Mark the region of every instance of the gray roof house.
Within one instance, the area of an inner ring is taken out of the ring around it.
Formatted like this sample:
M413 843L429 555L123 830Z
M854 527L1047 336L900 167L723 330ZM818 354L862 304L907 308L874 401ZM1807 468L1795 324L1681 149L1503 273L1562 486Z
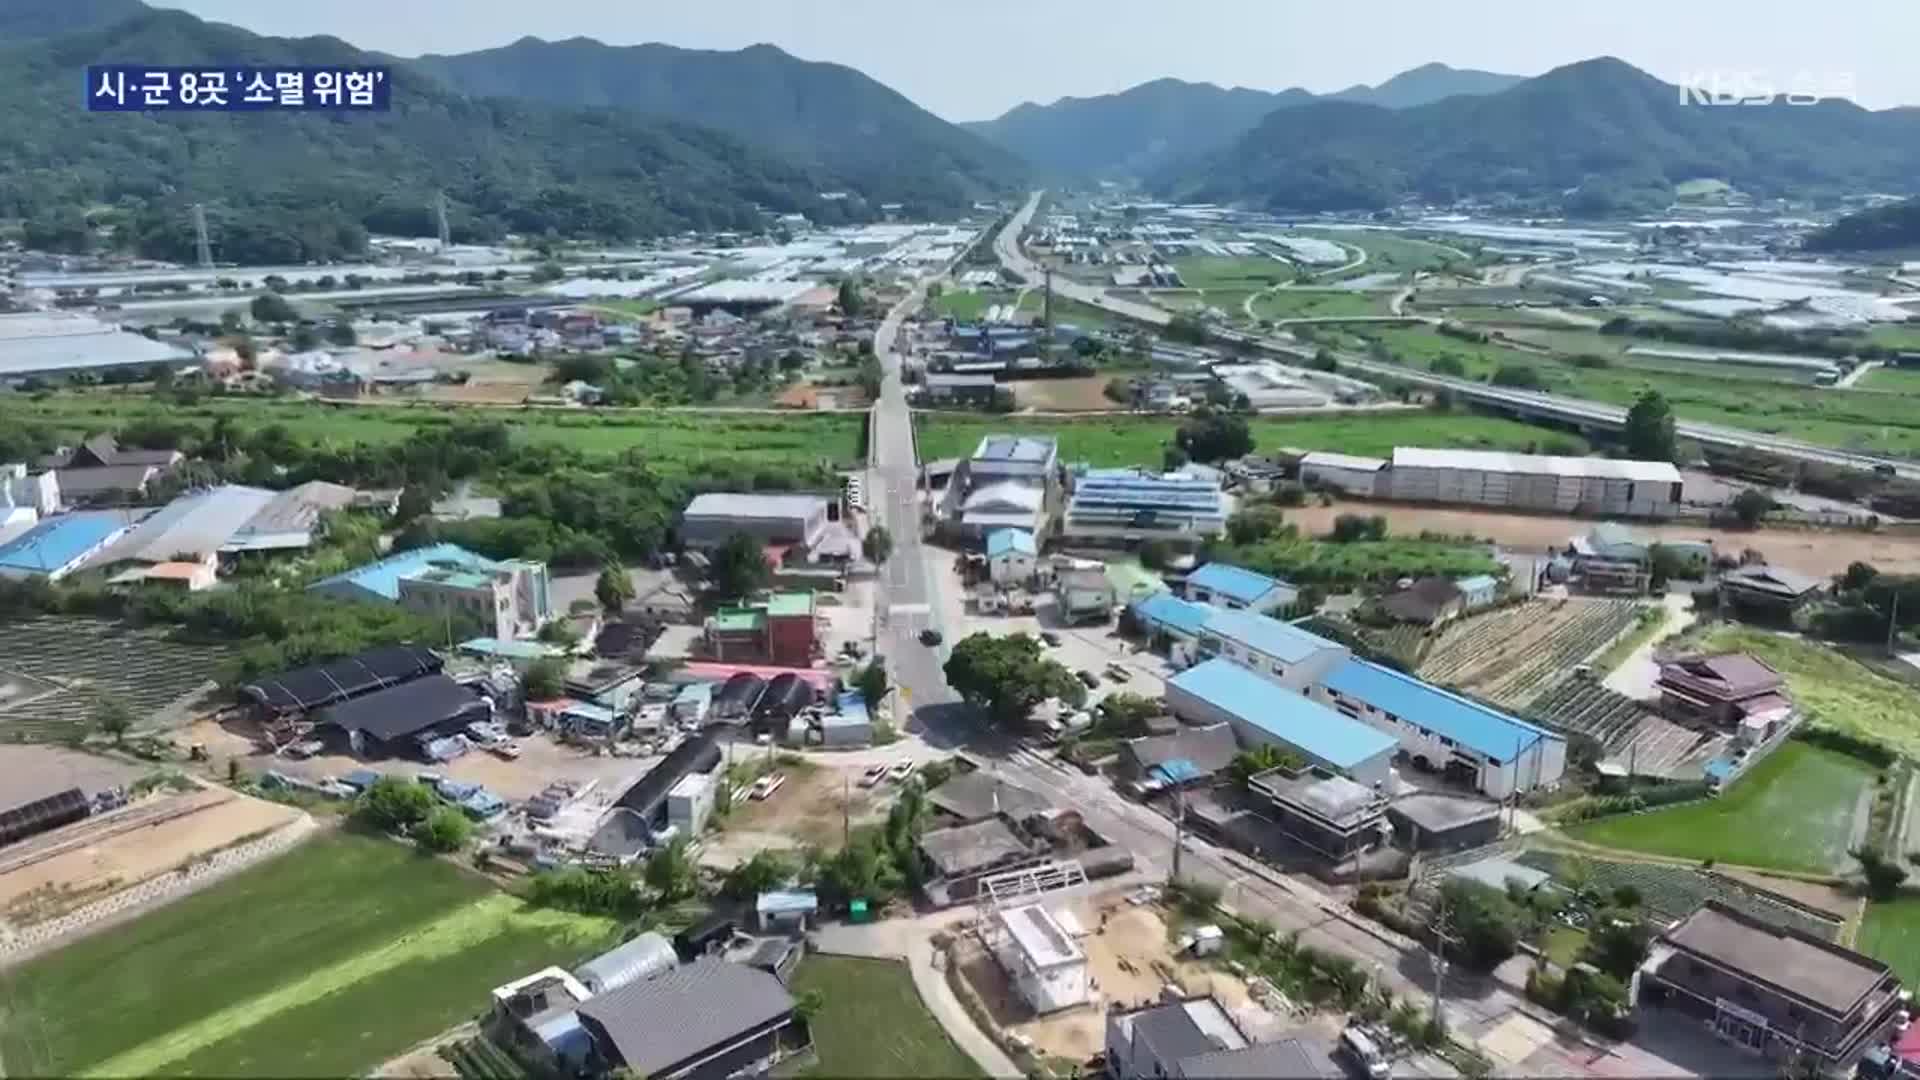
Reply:
M709 957L652 978L640 980L591 998L578 1007L579 1018L594 1042L594 1066L599 1073L621 1069L637 1080L717 1080L806 1044L803 1026L794 1015L795 1001L779 980L765 971Z

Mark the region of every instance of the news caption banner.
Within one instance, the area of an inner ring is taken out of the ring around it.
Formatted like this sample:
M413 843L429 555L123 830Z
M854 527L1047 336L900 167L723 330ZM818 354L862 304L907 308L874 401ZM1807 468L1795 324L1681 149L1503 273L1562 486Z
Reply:
M390 69L383 66L267 66L221 65L177 66L122 64L90 66L87 70L87 110L94 112L216 111L221 112L278 111L377 112L391 109Z

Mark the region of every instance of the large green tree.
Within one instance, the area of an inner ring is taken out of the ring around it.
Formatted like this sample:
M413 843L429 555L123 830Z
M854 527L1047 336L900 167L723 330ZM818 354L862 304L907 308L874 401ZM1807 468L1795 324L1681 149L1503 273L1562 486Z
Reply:
M715 592L726 602L739 602L766 588L771 581L772 573L760 543L746 534L736 533L726 539L710 556L709 577Z
M607 612L619 612L635 595L635 590L630 576L622 565L612 564L602 569L595 586L595 597Z
M863 553L869 561L876 565L885 563L891 555L894 546L890 531L883 525L874 525L869 529L862 542Z
M1085 701L1086 689L1067 668L1046 656L1040 641L1024 633L999 637L984 632L972 634L955 645L943 669L948 682L967 702L985 710L994 723L1015 728L1026 724L1034 707L1048 698L1058 698L1076 707Z
M1255 443L1245 419L1225 412L1210 410L1197 415L1180 426L1176 434L1175 444L1190 460L1206 463L1235 459L1251 453Z
M1623 433L1623 441L1630 456L1637 460L1656 461L1673 461L1676 449L1676 423L1670 404L1657 390L1649 389L1642 392L1626 416Z

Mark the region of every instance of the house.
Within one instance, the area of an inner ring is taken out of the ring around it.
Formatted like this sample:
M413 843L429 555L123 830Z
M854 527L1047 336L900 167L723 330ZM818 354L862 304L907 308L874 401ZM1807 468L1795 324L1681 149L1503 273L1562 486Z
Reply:
M1349 649L1284 621L1248 611L1215 610L1205 623L1198 640L1198 655L1205 658L1221 657L1289 688L1300 690L1351 657Z
M1793 571L1761 564L1755 564L1722 573L1719 579L1719 595L1723 605L1778 615L1791 613L1821 593L1827 584L1823 579L1806 576Z
M1029 582L1034 577L1038 564L1038 547L1032 533L1023 529L1005 528L992 531L987 536L985 545L990 578L995 584L1005 585Z
M790 667L805 667L812 664L818 646L813 593L809 592L782 592L746 607L723 608L707 621L703 642L708 656L720 661L746 663L767 663Z
M683 511L679 531L683 545L694 550L708 550L719 547L734 535L745 535L762 544L797 546L810 552L827 528L833 502L823 495L760 493L709 493L696 496Z
M43 578L48 581L57 581L84 566L124 534L127 528L128 515L113 511L91 511L65 514L45 519L0 544L0 578Z
M1382 610L1398 622L1425 627L1432 627L1457 617L1466 608L1462 590L1451 580L1437 575L1419 579L1407 587L1388 594L1379 601Z
M1170 734L1144 736L1125 740L1120 755L1128 772L1154 790L1208 780L1226 769L1241 749L1233 726L1227 722L1202 726L1184 726Z
M1007 975L1015 991L1036 1014L1044 1015L1085 1003L1091 996L1088 958L1084 950L1043 904L1033 903L999 910L988 921L985 935L990 951Z
M181 496L146 516L88 562L87 569L124 568L125 564L153 565L167 562L194 561L217 556L233 536L277 497L274 491L236 485L226 485Z
M1861 1055L1888 1036L1904 1008L1898 977L1886 964L1795 929L1772 925L1715 901L1710 901L1659 937L1635 977L1638 1004L1663 1006L1706 1022L1718 1037L1775 1061L1804 1063L1823 1075L1847 1075Z
M1565 737L1521 720L1505 712L1369 661L1350 659L1327 674L1311 690L1312 695L1346 717L1361 721L1392 738L1412 759L1414 766L1445 772L1493 798L1556 785L1565 773L1567 747Z
M1289 839L1325 859L1338 863L1379 845L1389 834L1383 823L1388 798L1379 789L1359 783L1319 765L1299 768L1275 768L1249 777L1248 790L1268 800L1275 824Z
M1496 855L1451 867L1445 872L1447 879L1472 882L1503 893L1514 887L1525 893L1531 893L1552 882L1552 875L1545 871L1519 863L1511 859Z
M1370 786L1384 784L1389 778L1396 741L1364 723L1342 715L1243 666L1224 659L1212 659L1180 673L1166 683L1166 701L1170 710L1184 722L1197 725L1230 724L1241 746L1272 745Z
M1049 810L1052 804L1043 796L988 772L977 770L955 775L925 794L927 803L946 824L969 824L1005 815L1018 821Z
M1310 489L1335 491L1362 497L1385 496L1383 481L1389 464L1385 459L1316 451L1305 454L1300 460L1299 473L1301 483Z
M686 966L595 996L578 1006L578 1014L593 1043L589 1069L600 1076L617 1071L639 1080L718 1080L808 1046L804 1022L795 1015L795 1001L778 979L762 970L704 957Z
M501 639L529 636L554 615L546 564L524 560L495 561L447 542L401 552L323 579L308 586L309 591L346 600L394 604L434 618L478 623L488 636Z
M1199 1080L1284 1077L1293 1080L1327 1080L1342 1075L1324 1047L1316 1041L1294 1038L1259 1043L1242 1027L1226 1004L1211 995L1185 998L1131 1009L1109 1008L1105 1028L1105 1050L1108 1075L1117 1080Z
M0 464L0 509L29 510L35 519L51 516L61 508L61 498L57 475L53 470L30 471L25 463ZM6 514L0 514L0 524L4 524Z
M1075 624L1106 621L1111 618L1116 601L1115 592L1104 569L1064 569L1056 574L1055 588L1059 617L1067 624Z
M577 1007L593 995L590 989L560 967L548 967L493 989L491 996L492 1006L485 1025L491 1037L510 1050L529 1057L555 1072L570 1073L584 1066L593 1046L577 1015Z
M1421 792L1397 798L1386 808L1386 818L1399 845L1409 851L1440 853L1482 847L1498 839L1502 828L1501 805L1495 802L1436 792Z
M78 445L42 459L37 463L40 468L52 472L63 506L120 501L145 497L149 484L168 474L184 461L184 455L176 449L127 449L119 446L113 436L102 434L88 439Z
M584 963L572 973L592 994L603 994L634 982L654 977L678 966L679 960L671 942L664 935L647 930L618 946Z
M1019 868L1045 860L1046 854L1000 815L968 824L928 830L921 835L917 855L932 872L927 875L926 892L936 906L973 899L981 879L995 873Z
M1660 663L1656 687L1660 691L1662 710L1677 719L1703 721L1727 728L1740 729L1751 743L1765 742L1776 727L1790 719L1793 708L1782 674L1757 656L1730 653L1681 657Z
M1184 584L1184 593L1187 600L1230 610L1246 610L1260 614L1281 615L1296 603L1299 591L1290 584L1231 564L1214 562L1202 566L1188 575Z

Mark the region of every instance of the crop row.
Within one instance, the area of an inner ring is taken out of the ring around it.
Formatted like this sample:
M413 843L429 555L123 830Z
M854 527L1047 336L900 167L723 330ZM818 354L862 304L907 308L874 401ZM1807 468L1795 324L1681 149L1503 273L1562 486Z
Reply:
M1684 918L1711 898L1771 925L1800 930L1827 941L1835 941L1842 926L1838 918L1823 918L1812 912L1780 901L1714 873L1683 866L1578 857L1542 850L1528 850L1515 857L1517 862L1552 874L1563 884L1571 885L1584 876L1586 884L1606 894L1624 885L1638 891L1647 909L1666 919Z

